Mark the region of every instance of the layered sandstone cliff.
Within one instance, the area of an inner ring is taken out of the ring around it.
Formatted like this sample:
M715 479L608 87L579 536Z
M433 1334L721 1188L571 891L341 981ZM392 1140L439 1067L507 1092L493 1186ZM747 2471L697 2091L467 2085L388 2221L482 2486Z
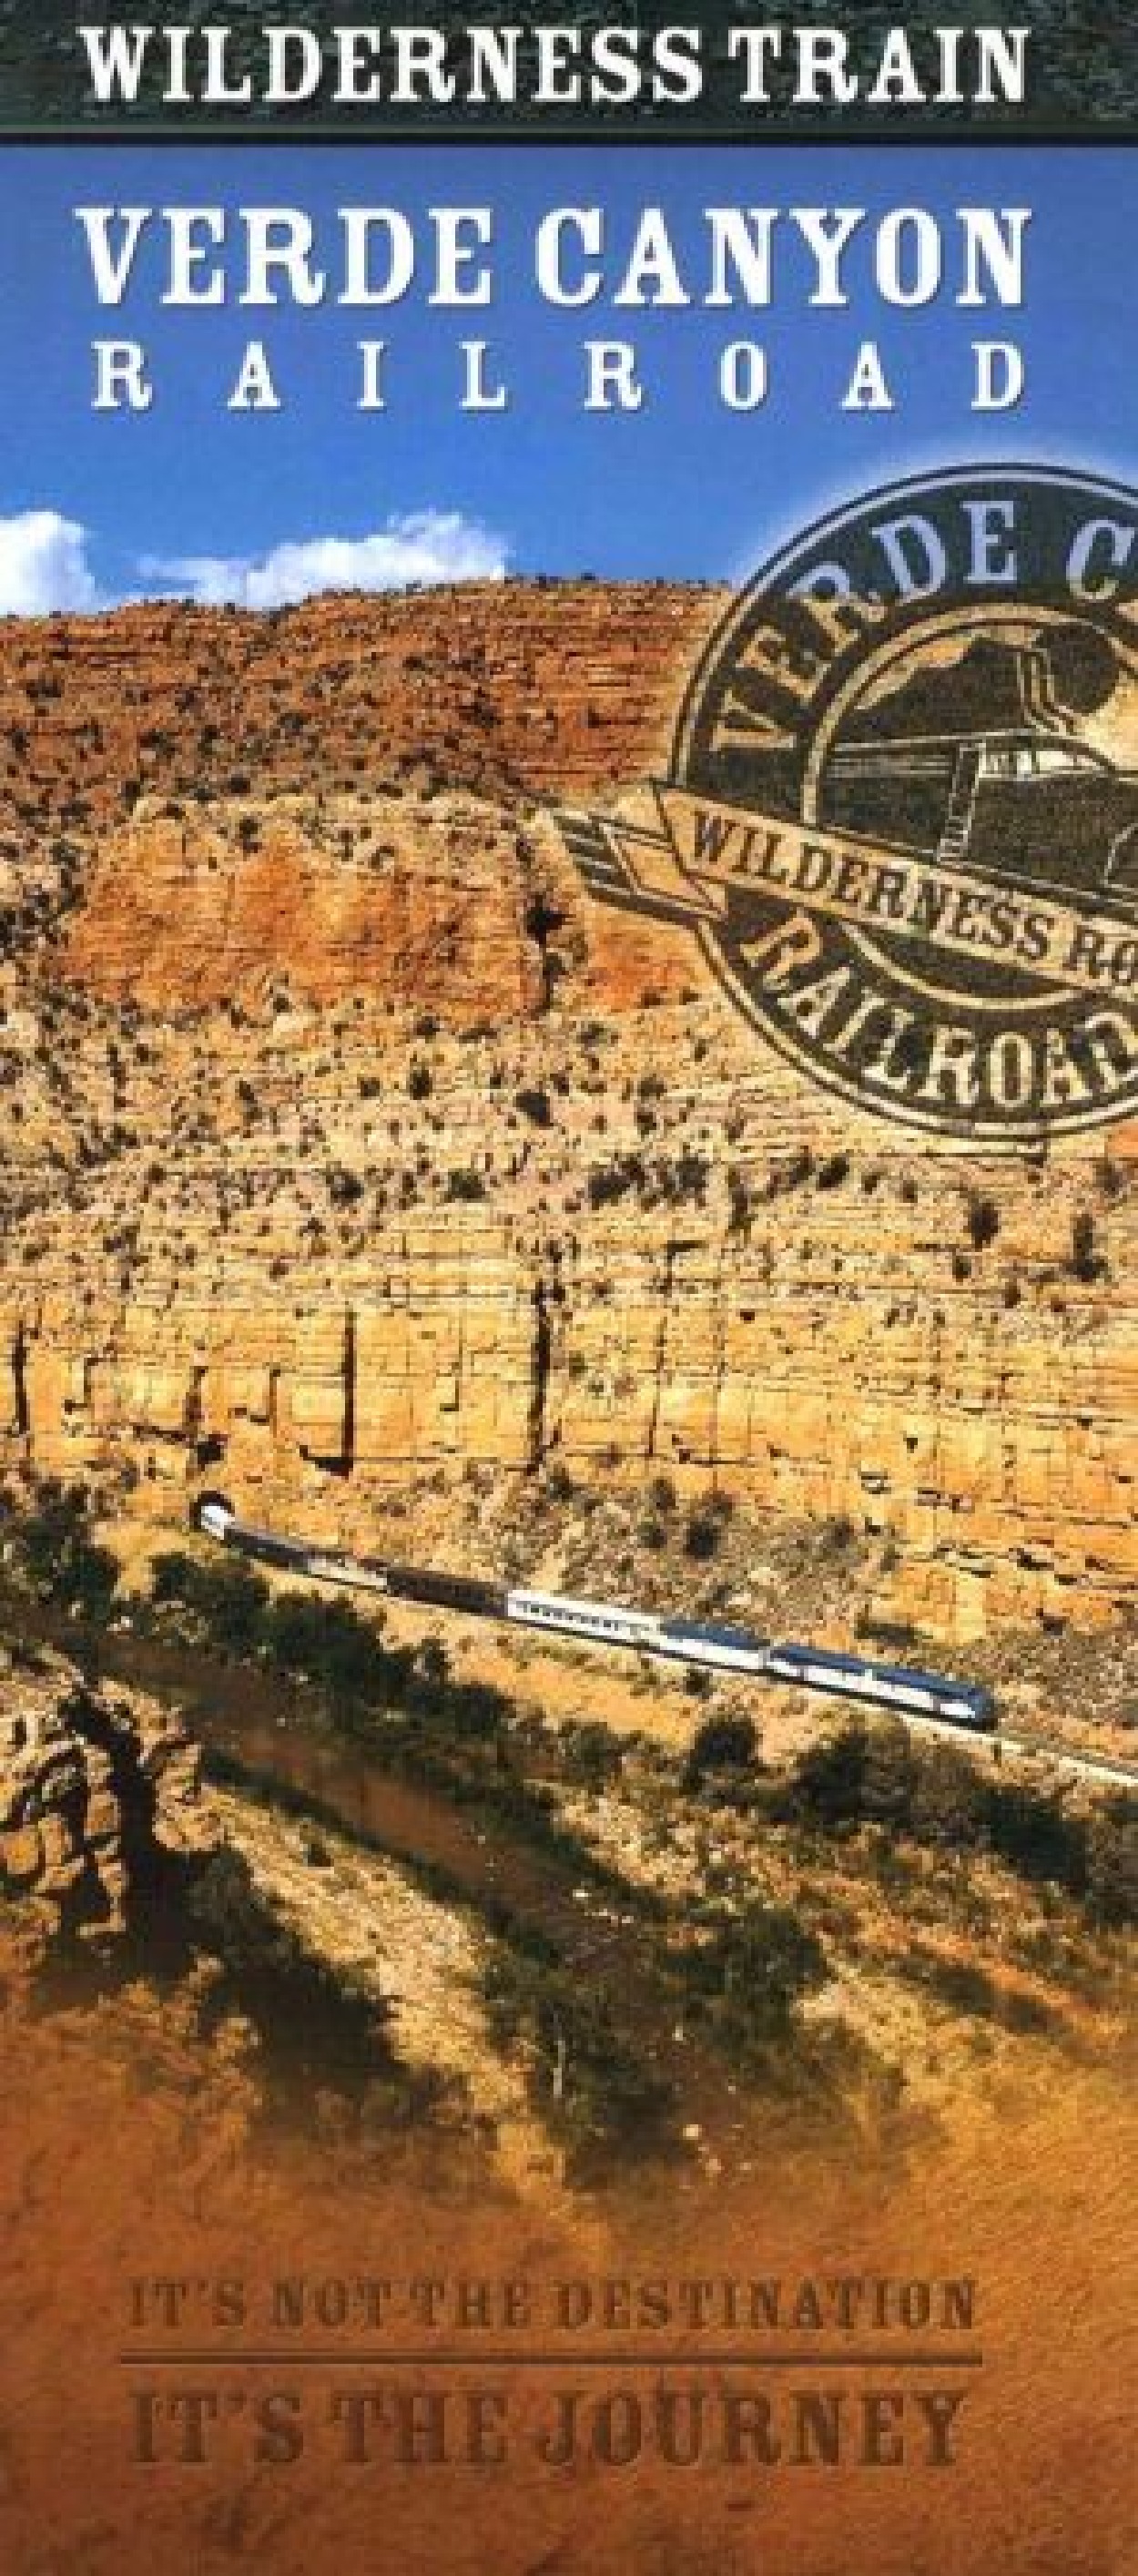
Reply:
M267 620L159 610L6 634L6 668L24 713L26 792L46 814L9 832L13 879L41 878L3 984L4 1237L0 1253L0 1460L104 1483L142 1515L180 1520L199 1482L222 1483L267 1514L361 1537L399 1511L405 1548L421 1496L481 1469L523 1477L556 1463L580 1481L666 1472L697 1490L716 1482L790 1517L847 1519L880 1539L882 1604L945 1635L1038 1619L1107 1624L1134 1598L1135 1128L1100 1131L1033 1161L978 1158L846 1109L780 1060L730 1011L690 935L607 910L587 898L541 800L628 792L663 761L678 679L717 605L710 595L578 585L330 604Z

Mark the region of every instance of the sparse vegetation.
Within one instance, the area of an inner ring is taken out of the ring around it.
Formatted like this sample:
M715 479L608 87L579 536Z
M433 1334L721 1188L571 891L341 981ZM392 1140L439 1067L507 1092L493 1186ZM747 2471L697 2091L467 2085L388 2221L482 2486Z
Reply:
M455 1682L442 1649L430 1637L418 1648L385 1646L374 1622L363 1618L348 1604L304 1590L275 1594L252 1568L228 1563L207 1566L177 1551L157 1559L153 1574L153 1599L159 1610L173 1608L187 1636L228 1654L252 1660L291 1679L302 1679L318 1692L336 1723L348 1729L370 1729L377 1716L397 1713L459 1739L488 1739L501 1730L512 1708L506 1695L485 1684Z
M500 2045L525 2052L534 2102L569 2149L571 2170L581 2180L624 2145L642 2153L666 2145L675 2096L641 2041L618 2021L610 1993L601 1982L584 1977L551 1958L500 1949L487 1970L484 1995Z
M63 1609L98 1624L109 1614L120 1570L114 1552L94 1542L90 1535L88 1491L80 1484L65 1486L50 1480L42 1484L31 1510L6 1516L9 1541L20 1574L36 1594Z
M1055 1793L985 1775L965 1751L944 1743L922 1744L899 1723L868 1728L853 1720L801 1753L778 1805L787 1816L838 1836L874 1824L928 1846L958 1853L988 1852L1029 1883L1051 1883L1086 1905L1094 1920L1117 1923L1138 1920L1138 1800L1119 1798L1092 1820Z
M995 1199L973 1188L968 1194L966 1205L966 1222L968 1237L974 1250L982 1251L994 1242L999 1232L1000 1222L999 1209Z
M753 1719L746 1715L725 1713L708 1718L697 1730L688 1755L684 1776L686 1786L698 1790L707 1774L719 1775L746 1772L755 1764L758 1750L758 1733Z
M1090 1284L1103 1276L1106 1265L1098 1250L1095 1218L1089 1210L1077 1211L1072 1223L1071 1271L1080 1282Z
M447 1175L444 1195L451 1203L475 1203L485 1200L487 1193L485 1178L472 1166L452 1168Z
M678 1975L688 2018L709 2033L731 2062L745 2068L788 2039L795 2005L824 1983L828 1968L822 1944L790 1908L753 1902L739 1915L717 1924L682 1951Z
M683 1542L685 1553L696 1562L707 1562L718 1553L722 1535L722 1520L713 1508L702 1507L692 1511L688 1517L684 1531Z

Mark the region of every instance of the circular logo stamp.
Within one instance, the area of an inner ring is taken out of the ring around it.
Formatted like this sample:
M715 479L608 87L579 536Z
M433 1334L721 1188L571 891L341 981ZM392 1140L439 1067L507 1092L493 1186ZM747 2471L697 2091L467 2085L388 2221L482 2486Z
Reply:
M758 1032L813 1078L878 1114L989 1145L1013 1146L1130 1115L1138 1108L1138 493L1073 471L998 466L939 473L877 491L813 527L756 574L712 636L681 709L668 779L658 782L659 834L595 822L589 878L597 892L691 924L725 990Z

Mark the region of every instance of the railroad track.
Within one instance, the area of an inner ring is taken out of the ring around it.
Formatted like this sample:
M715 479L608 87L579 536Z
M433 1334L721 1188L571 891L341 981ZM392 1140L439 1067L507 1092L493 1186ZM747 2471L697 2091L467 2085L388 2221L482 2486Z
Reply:
M1006 1729L998 1724L993 1731L969 1733L978 1751L987 1750L997 1763L1005 1756L1029 1761L1095 1785L1138 1793L1138 1763L1130 1764L1092 1750L1067 1747L1049 1739ZM905 1719L915 1730L959 1743L962 1730L957 1724L914 1715Z
M1000 1749L1043 1764L1095 1784L1122 1790L1138 1791L1138 1764L1131 1764L1091 1751L1081 1751L1060 1746L1047 1739L1013 1734L999 1728L992 1741Z
M914 1729L959 1743L962 1735L999 1761L1005 1756L1040 1764L1077 1780L1121 1791L1138 1791L1138 1765L1000 1726L992 1693L977 1685L815 1646L777 1644L741 1628L640 1612L622 1606L561 1596L349 1554L242 1522L225 1496L206 1494L193 1507L194 1524L227 1549L317 1582L517 1625L532 1636L548 1635L614 1652L630 1652L778 1686L798 1688L895 1715Z

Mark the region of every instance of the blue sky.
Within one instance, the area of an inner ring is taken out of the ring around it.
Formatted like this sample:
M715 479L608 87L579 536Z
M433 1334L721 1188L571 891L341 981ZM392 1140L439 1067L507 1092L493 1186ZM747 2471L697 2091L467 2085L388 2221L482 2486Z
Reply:
M0 605L41 603L5 597L5 563L17 573L24 514L41 513L32 588L63 584L78 606L160 584L143 566L210 557L239 591L244 568L284 546L301 547L315 582L356 561L322 541L372 539L369 579L424 553L476 569L505 561L518 572L741 577L777 540L842 495L906 471L985 454L1056 459L1138 478L1131 253L1138 222L1138 160L1124 151L655 149L199 148L0 151L0 299L6 360L0 379ZM798 292L768 313L551 311L532 288L532 232L549 205L603 202L613 242L626 241L635 207L661 203L678 243L696 245L704 204L924 205L948 218L960 203L1033 206L1023 312L958 313L947 298L919 315L889 313L868 297L846 313L804 313ZM99 311L75 203L303 204L324 224L345 201L399 205L415 220L437 201L495 207L497 298L484 315L432 312L416 292L389 314L164 312L157 267L141 272L120 315ZM636 417L587 417L581 409L581 342L588 334L635 338L650 399ZM143 418L92 414L90 341L123 332L147 343L157 393ZM1027 362L1027 394L1014 412L985 420L969 413L969 342L979 333L1019 340ZM472 418L457 411L455 346L462 335L487 337L514 395L505 415ZM719 350L737 336L766 345L774 383L764 411L733 417L715 399ZM287 405L282 414L235 417L224 408L244 340L263 331ZM839 405L859 338L876 334L898 398L892 415L845 415ZM355 341L368 330L389 340L387 414L357 416ZM391 531L409 521L420 530L401 555Z

